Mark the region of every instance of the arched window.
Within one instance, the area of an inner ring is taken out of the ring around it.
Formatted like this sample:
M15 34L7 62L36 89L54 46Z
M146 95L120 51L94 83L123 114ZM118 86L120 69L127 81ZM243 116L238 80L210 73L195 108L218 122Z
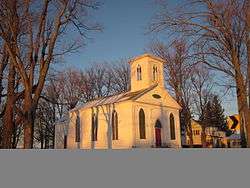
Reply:
M155 65L153 68L153 81L157 80L157 67Z
M80 142L80 118L78 113L76 119L75 135L75 142Z
M139 114L139 127L140 139L146 139L145 124L145 114L143 110L144 109L140 109Z
M171 140L175 140L175 136L176 138L175 133L175 122L173 114L171 112L170 117L170 130Z
M114 140L118 140L118 116L116 111L114 110L112 114L112 139Z
M141 66L139 64L137 67L137 80L142 80L141 70Z
M94 113L92 116L92 141L97 141L98 126L98 116Z

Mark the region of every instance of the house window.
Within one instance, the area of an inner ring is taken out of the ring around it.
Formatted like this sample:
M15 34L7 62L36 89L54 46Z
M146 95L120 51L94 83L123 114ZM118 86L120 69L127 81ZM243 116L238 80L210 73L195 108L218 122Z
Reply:
M155 65L153 68L153 81L157 80L157 67Z
M80 118L78 114L76 118L75 134L75 142L80 142Z
M176 136L175 135L175 122L173 114L171 112L170 117L170 130L171 140L175 140Z
M118 116L116 111L114 110L112 114L112 139L114 140L118 140Z
M92 117L92 141L97 141L98 126L98 116L95 114L93 114Z
M145 114L143 110L144 109L140 109L139 114L139 127L140 139L146 139L145 124Z
M193 133L194 137L196 135L200 135L200 130L194 130Z
M137 80L142 80L141 70L141 66L139 65L138 64L137 71Z

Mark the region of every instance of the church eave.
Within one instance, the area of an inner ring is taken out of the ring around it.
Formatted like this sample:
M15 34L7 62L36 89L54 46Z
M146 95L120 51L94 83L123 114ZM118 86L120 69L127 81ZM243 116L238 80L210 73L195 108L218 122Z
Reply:
M161 58L151 54L145 53L147 54L140 55L142 56L138 56L134 58L133 58L129 61L129 65L130 64L133 62L146 57L149 58L151 58L157 61L164 62L165 62L165 60Z

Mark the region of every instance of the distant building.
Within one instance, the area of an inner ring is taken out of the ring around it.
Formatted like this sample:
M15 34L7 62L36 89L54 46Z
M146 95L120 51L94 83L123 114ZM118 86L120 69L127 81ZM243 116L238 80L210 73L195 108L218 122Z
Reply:
M231 136L227 137L227 147L230 148L241 148L241 139L240 134L232 134Z
M201 124L197 121L195 120L191 120L192 137L193 139L193 147L202 147L202 142L201 138L202 128ZM191 142L190 135L189 137L186 131L185 134L185 139L186 139L184 143L184 145L189 146L190 146Z
M224 147L222 148L226 147L227 142L226 133L223 131L218 130L218 127L207 127L205 130L206 138L206 142L207 146L206 147L212 148L216 148L216 147L220 148Z
M94 100L74 109L69 112L69 121L67 125L68 129L64 132L62 124L60 128L56 128L56 143L61 139L66 137L66 141L64 141L69 149L79 148L88 149L100 149L111 148L118 149L139 148L162 147L181 147L180 128L179 111L181 108L177 102L172 98L165 88L164 83L164 79L163 60L152 55L145 54L130 61L131 79L131 90L127 92ZM57 145L57 148L62 148L62 143Z
M224 131L219 131L217 127L206 127L205 130L206 147L209 148L221 147L225 147L227 146L227 142L226 135ZM192 135L193 143L192 147L202 147L202 126L199 122L195 120L191 120ZM191 147L191 141L190 137L186 132L185 134L185 138L184 147Z

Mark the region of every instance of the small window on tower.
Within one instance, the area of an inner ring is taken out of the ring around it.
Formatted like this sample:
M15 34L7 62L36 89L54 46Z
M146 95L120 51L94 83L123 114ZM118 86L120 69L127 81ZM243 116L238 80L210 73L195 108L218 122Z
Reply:
M138 64L137 71L137 80L142 80L141 70L141 66L139 65Z
M153 81L157 80L157 67L155 65L153 68Z

